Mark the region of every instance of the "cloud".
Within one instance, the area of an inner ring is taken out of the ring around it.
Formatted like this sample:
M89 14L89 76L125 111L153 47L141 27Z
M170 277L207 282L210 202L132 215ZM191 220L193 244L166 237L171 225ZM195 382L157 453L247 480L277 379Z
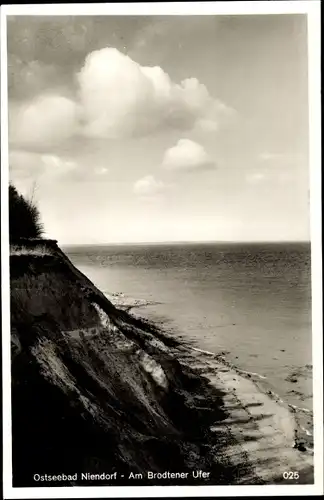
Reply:
M273 153L266 151L259 154L258 159L264 162L266 162L278 160L284 160L289 157L288 156L282 153Z
M158 180L152 175L149 175L142 178L135 182L133 189L134 193L140 197L152 197L163 194L165 190L166 186L162 181Z
M110 169L100 165L92 167L85 161L75 161L71 159L53 155L42 155L43 169L44 174L47 179L51 179L59 177L64 177L65 180L70 180L82 182L96 182L105 180Z
M14 150L9 153L10 175L13 180L18 178L35 181L43 179L53 180L58 177L70 175L77 170L78 166L76 162L71 159L62 157L52 154L43 154L20 150Z
M24 104L12 104L10 108L9 123L9 131L10 143L37 148L38 146L47 147L51 145L55 145L72 137L78 131L78 109L76 103L70 99L57 95L43 95Z
M257 184L261 183L265 181L267 177L265 172L251 172L253 173L249 173L246 175L246 179L247 183L252 184Z
M20 150L14 150L9 152L9 173L10 181L24 194L30 194L34 187L45 184L51 184L58 180L68 180L76 177L78 171L76 162L70 159L50 154L45 154Z
M272 164L290 164L293 162L299 162L303 160L304 159L301 155L284 152L281 153L275 152L264 151L258 155L257 159L262 162Z
M103 165L99 164L94 166L93 163L82 159L75 159L70 157L53 154L43 154L39 152L33 152L21 150L14 150L9 152L9 161L10 167L9 169L11 181L15 184L19 181L23 181L29 185L34 182L39 183L55 182L57 180L87 182L101 182L109 179L109 169Z
M10 102L9 130L11 144L32 150L47 150L51 147L76 136L110 139L145 136L164 129L190 130L194 128L205 132L216 131L220 122L232 112L225 104L212 97L205 86L195 78L184 79L179 84L172 81L167 73L159 66L151 67L142 66L115 48L105 48L90 53L86 58L83 66L76 76L76 86L72 97L63 89L51 90L52 94L44 93L44 86L52 72L53 66L46 67L34 61L23 66L22 70L16 72L28 83L31 95L38 88L41 93L36 97Z
M50 155L46 154L41 156L41 159L43 163L44 169L44 174L48 176L53 177L70 174L77 169L77 164L75 161L67 159L54 155Z
M106 167L100 166L96 166L94 170L94 174L100 176L105 176L109 171L110 170Z
M302 172L306 172L307 176L308 166L308 160L307 155L302 155L298 153L284 152L274 152L264 151L256 156L258 163L258 168L246 175L246 181L250 184L281 184L286 185L295 181Z
M203 146L189 139L180 139L176 145L166 150L162 163L162 168L174 171L201 171L215 168L215 164L205 150Z
M109 138L146 135L162 128L173 128L183 130L188 130L198 126L204 130L216 130L221 117L229 111L226 105L211 97L206 87L195 78L187 78L178 84L171 81L169 75L160 67L148 67L142 66L126 55L113 48L106 48L92 52L88 55L82 68L77 77L79 85L79 97L85 124L84 132L87 136Z
M250 172L246 174L245 178L247 183L253 185L260 184L258 185L267 184L290 184L292 187L292 183L296 177L296 168L292 169L294 170L283 168L283 165L280 165L280 168L274 168L271 164L271 168L267 163L266 166Z

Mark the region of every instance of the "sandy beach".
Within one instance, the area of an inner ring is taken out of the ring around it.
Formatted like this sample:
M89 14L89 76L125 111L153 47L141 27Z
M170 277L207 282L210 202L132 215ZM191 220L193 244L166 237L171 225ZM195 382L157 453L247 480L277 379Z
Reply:
M238 479L238 484L249 484L253 481L271 483L286 482L311 483L313 476L313 453L294 411L274 394L265 390L251 374L242 375L233 367L229 366L223 358L201 350L189 347L180 347L173 351L181 362L199 371L201 375L206 377L211 385L224 392L224 407L230 416L226 419L211 426L211 430L219 436L231 435L233 444L225 448L224 452L231 462L238 465L245 463L246 467L246 474ZM298 481L293 478L285 480L287 473L298 472Z

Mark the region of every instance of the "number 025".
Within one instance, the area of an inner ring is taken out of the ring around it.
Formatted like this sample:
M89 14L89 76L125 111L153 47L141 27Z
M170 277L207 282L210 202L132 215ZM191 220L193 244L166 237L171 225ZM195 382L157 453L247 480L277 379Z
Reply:
M284 472L283 473L283 478L286 479L290 480L294 479L298 479L299 478L299 474L298 472L290 471L286 471Z

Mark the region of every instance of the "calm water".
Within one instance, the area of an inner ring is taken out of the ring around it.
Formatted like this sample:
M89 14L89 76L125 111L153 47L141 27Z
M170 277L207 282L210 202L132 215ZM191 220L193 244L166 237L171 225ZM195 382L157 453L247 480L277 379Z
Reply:
M274 391L293 404L307 408L312 408L311 367L312 363L311 322L310 244L184 244L103 246L77 246L64 249L74 264L83 272L105 293L123 292L127 296L154 302L154 304L138 309L137 313L163 323L166 328L188 339L197 347L217 353L224 350L228 359L242 369L263 375Z

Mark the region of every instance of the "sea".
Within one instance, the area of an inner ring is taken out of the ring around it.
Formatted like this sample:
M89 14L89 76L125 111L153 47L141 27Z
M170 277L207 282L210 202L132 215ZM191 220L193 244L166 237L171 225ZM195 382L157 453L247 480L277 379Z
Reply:
M311 249L309 243L177 243L149 244L105 245L76 245L63 248L74 265L81 271L106 295L134 305L133 312L158 324L169 333L189 343L194 347L223 355L227 361L244 371L254 374L266 382L273 392L290 404L306 410L312 410L312 335L311 312Z

